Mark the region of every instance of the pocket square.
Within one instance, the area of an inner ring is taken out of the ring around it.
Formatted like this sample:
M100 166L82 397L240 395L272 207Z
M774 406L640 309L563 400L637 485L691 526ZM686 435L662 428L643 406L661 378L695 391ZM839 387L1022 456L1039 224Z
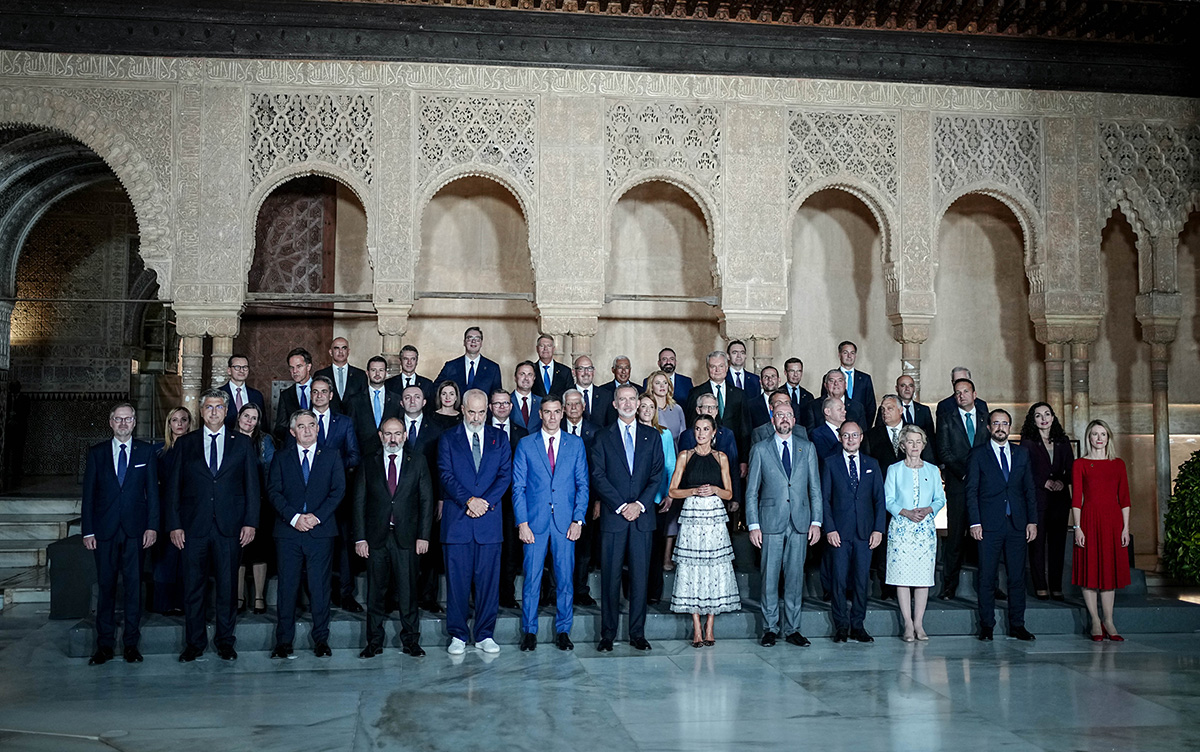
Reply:
M870 469L866 469L864 472L864 474L868 474L874 471Z
M135 470L137 468L145 467L147 463L141 463L143 464L138 464L133 466Z

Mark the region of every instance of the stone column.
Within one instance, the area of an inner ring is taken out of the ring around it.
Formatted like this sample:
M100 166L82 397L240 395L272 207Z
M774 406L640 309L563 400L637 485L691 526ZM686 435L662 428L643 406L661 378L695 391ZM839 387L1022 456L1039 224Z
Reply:
M203 335L180 335L182 355L181 361L182 403L192 414L194 421L199 421L198 408L198 399L203 387Z
M592 341L598 330L598 320L599 306L585 306L590 311L582 312L576 307L538 301L537 306L540 332L555 337L557 350L569 365L573 365L574 359L583 355L592 356Z
M7 490L15 461L8 457L7 429L12 417L9 387L10 376L11 330L11 315L15 304L5 301L0 301L0 490ZM20 451L20 446L14 446L13 451Z
M576 358L583 356L591 357L592 353L592 345L593 335L587 334L575 334L571 336L571 350L569 355L572 367Z
M212 345L210 369L210 379L207 386L211 388L224 384L227 380L227 366L228 358L233 354L233 341L234 337L221 335L212 337Z
M774 357L775 359L774 347L776 340L772 338L761 337L759 338L753 338L750 342L752 349L752 368L756 374L760 373L763 368L769 365L774 366Z
M1065 357L1065 347L1063 342L1046 342L1045 347L1045 401L1049 403L1065 428L1069 425L1064 411Z
M402 339L407 330L408 315L411 309L411 304L381 304L378 300L378 291L375 305L378 315L377 328L382 337L382 355L388 362L387 372L390 377L400 373L400 351L403 345Z
M757 373L765 365L773 365L774 345L781 333L782 323L782 315L777 316L772 312L759 312L752 314L741 312L735 314L726 312L722 322L722 335L727 342L737 339L747 343L748 357L754 359L747 365Z
M1071 343L1071 382L1072 404L1072 422L1074 435L1083 439L1085 430L1090 418L1089 371L1090 364L1089 355L1089 343L1077 341Z
M1164 523L1171 493L1171 475L1168 375L1171 342L1175 341L1177 325L1182 311L1180 295L1176 292L1169 293L1153 291L1138 296L1136 303L1137 316L1141 324L1143 337L1151 346L1151 385L1152 391L1158 533L1157 550L1160 566L1163 553Z
M928 338L932 316L907 314L897 314L889 315L893 328L893 336L901 345L901 357L902 375L910 376L914 380L917 390L917 399L920 400L921 386L921 346ZM885 391L891 391L891 385L886 385Z

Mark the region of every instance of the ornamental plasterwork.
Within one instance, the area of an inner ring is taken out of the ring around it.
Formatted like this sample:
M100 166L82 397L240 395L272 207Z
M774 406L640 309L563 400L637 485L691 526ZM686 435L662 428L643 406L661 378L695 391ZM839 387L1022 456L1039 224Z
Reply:
M898 117L893 113L877 113L801 110L788 112L788 198L794 198L806 186L821 179L844 173L851 175L877 188L895 203L899 186L898 161Z
M416 140L418 181L423 182L458 166L469 165L485 165L492 170L508 175L532 193L537 187L537 100L531 97L441 96L419 95L416 107Z
M1100 168L1100 182L1110 205L1131 202L1126 208L1137 212L1142 222L1156 235L1160 230L1175 231L1185 219L1184 215L1192 198L1200 189L1200 125L1177 127L1167 123L1150 121L1104 121L1099 124L1098 140Z
M716 105L674 102L642 101L640 102L610 102L606 116L605 138L606 142L605 166L606 182L611 190L623 184L629 176L644 172L655 173L669 172L688 176L715 195L720 193L723 139L721 110Z
M373 93L260 92L249 95L249 173L251 190L276 169L299 162L322 161L339 166L370 184L374 173L375 97Z
M1020 192L1039 212L1043 206L1042 124L1035 119L956 115L936 117L933 128L935 184L942 196L948 196L965 187L986 183L997 184Z

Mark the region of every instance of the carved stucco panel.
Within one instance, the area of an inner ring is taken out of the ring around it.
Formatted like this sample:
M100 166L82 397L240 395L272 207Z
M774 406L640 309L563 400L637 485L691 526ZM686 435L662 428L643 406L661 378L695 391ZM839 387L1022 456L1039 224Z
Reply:
M1002 186L1023 196L1038 212L1042 211L1044 192L1042 122L1032 118L963 115L935 116L933 127L935 185L943 199L951 199L970 187L983 184Z
M379 111L380 133L377 158L378 176L376 187L378 193L377 216L372 224L377 228L375 235L376 250L370 255L374 264L375 296L377 300L402 299L410 303L416 259L411 240L410 229L412 225L412 156L408 147L412 131L408 93L389 91L381 94ZM395 292L388 293L387 286L397 282L407 283L408 298L397 298Z
M894 204L899 186L898 161L898 115L894 113L795 110L788 113L788 196L793 199L808 186L820 180L844 175L873 186Z
M201 186L199 279L188 280L196 286L183 286L184 280L177 280L175 300L196 300L182 293L196 292L205 296L199 300L233 302L242 301L253 245L246 246L243 236L243 213L251 211L244 199L246 192L245 95L240 87L208 86L204 88L201 118Z
M1041 272L1048 288L1072 288L1077 285L1078 233L1077 175L1078 171L1078 158L1076 153L1074 120L1070 118L1052 118L1046 120L1046 227Z
M723 306L727 313L737 297L733 289L742 285L778 286L786 278L790 248L786 242L786 230L790 225L786 192L787 180L786 114L778 108L746 106L728 108L726 119L729 140L725 165L724 197L721 203L724 224L723 245L717 249ZM740 305L752 305L748 299L742 299ZM778 303L778 295L770 295L772 302ZM774 309L781 312L786 308L786 293L783 307Z
M179 109L177 117L178 127L175 135L178 157L175 168L176 172L175 189L177 203L176 222L177 251L173 266L176 279L194 280L199 278L200 244L201 232L200 228L203 88L199 83L186 83L179 86ZM174 295L174 288L160 278L161 289Z
M606 115L605 132L606 141L605 170L607 183L614 192L628 186L638 175L671 173L685 176L713 196L719 196L723 169L723 110L716 105L704 103L648 100L644 101L610 101Z
M1101 250L1101 229L1107 221L1108 212L1102 212L1100 204L1100 190L1098 182L1099 166L1099 152L1095 137L1097 121L1090 117L1075 118L1075 145L1077 157L1077 172L1075 176L1078 218L1077 224L1079 239L1077 247L1078 283L1081 290L1098 292L1100 288ZM1098 221L1088 221L1097 216Z
M901 175L900 206L899 259L895 272L897 289L929 294L922 301L928 304L910 309L904 298L897 298L893 307L892 294L889 288L889 313L914 313L931 315L935 312L932 305L934 279L937 261L931 238L936 237L932 208L933 182L931 163L931 115L925 112L904 112L901 117Z
M360 178L363 183L370 184L375 173L375 144L376 96L373 91L352 91L338 92L277 90L250 92L248 107L248 155L249 187L253 189L273 172L297 163L322 162L334 165Z

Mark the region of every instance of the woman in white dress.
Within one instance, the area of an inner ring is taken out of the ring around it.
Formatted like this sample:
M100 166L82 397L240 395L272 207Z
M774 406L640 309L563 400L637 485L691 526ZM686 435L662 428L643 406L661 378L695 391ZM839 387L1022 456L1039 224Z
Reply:
M900 442L905 459L889 466L885 483L885 502L892 519L889 527L886 557L886 583L896 586L897 599L904 624L903 641L929 640L922 623L930 587L934 585L937 542L934 518L946 503L941 477L937 467L922 460L920 456L927 443L926 433L919 426L907 425L900 432Z

